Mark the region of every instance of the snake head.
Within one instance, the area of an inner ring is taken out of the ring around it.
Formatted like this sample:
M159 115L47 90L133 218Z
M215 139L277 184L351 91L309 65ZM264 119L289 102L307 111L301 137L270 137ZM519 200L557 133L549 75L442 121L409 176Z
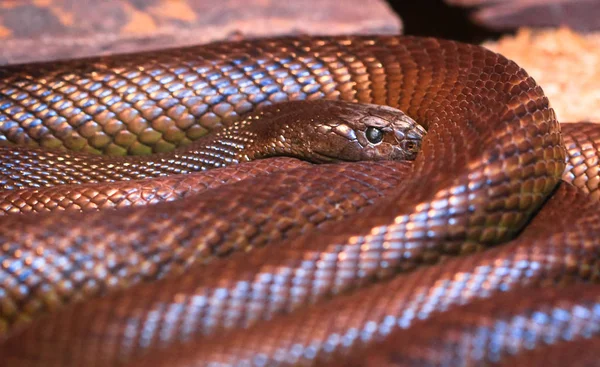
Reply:
M354 123L354 128L357 132L356 136L357 140L360 145L360 160L414 160L420 150L422 139L426 133L425 129L411 118L398 109L385 106L375 105L363 105L365 116L359 119L358 123Z
M363 104L329 100L287 102L265 107L253 117L246 119L252 123L246 126L252 138L252 144L246 148L246 160L276 156L291 156L317 163L344 161L385 160L411 160L415 158L420 148L425 129L401 111L390 107L370 104Z
M333 161L398 160L414 160L421 147L421 142L426 132L424 128L401 111L390 107L370 104L362 104L337 101L321 101L320 111L317 118L313 116L312 127L315 131L310 137L310 150L308 154L314 156L313 160L322 162Z

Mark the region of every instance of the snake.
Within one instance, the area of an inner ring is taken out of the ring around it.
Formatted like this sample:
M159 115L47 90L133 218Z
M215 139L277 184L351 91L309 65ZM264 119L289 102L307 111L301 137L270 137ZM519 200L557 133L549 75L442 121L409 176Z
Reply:
M372 160L409 160L414 159L424 132L423 128L400 111L382 106L353 104L341 101L316 100L311 102L297 101L265 108L238 121L230 126L200 139L190 146L172 152L145 156L110 157L87 153L13 147L0 147L0 159L4 163L0 171L0 182L5 189L0 203L5 213L78 208L82 210L114 206L139 205L154 201L164 201L197 192L208 185L214 188L217 180L223 183L230 179L241 179L261 172L257 166L218 171L218 176L207 174L173 178L172 175L181 175L276 156L301 157L306 161L321 162ZM273 171L277 164L268 164L263 169ZM144 179L158 177L164 179L139 182ZM47 190L35 190L42 187Z
M0 68L2 159L9 162L3 183L12 196L36 197L31 205L3 204L13 210L38 206L41 213L7 213L0 218L0 330L0 359L11 366L130 366L491 365L531 365L541 362L595 365L594 346L598 345L598 225L597 202L599 129L592 123L559 124L541 87L516 63L482 47L448 40L410 36L298 36L228 42L143 53ZM178 176L201 177L205 162L215 177L237 175L235 170L261 163L260 173L154 204L91 211L43 209L42 198L85 190L99 192L113 185L146 185ZM277 128L258 129L257 136L272 138L261 152L277 152L288 140L303 151L287 150L291 157L260 155L267 159L250 162L230 149L213 150L224 157L215 165L195 144L215 137L196 137L205 130L242 133L266 116ZM324 105L367 112L342 124ZM101 157L90 155L99 152L111 154L156 152L146 157ZM298 137L314 135L324 143L308 150ZM397 132L381 119L400 109ZM315 166L296 162L295 157L325 164ZM333 124L301 123L325 118ZM53 170L58 161L73 163ZM135 171L143 176L121 178ZM132 169L101 169L121 165Z

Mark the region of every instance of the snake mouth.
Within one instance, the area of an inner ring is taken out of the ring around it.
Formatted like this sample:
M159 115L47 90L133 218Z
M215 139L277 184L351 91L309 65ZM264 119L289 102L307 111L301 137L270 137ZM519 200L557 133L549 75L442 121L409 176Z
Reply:
M344 162L348 162L351 160L345 160L335 156L329 155L325 153L316 150L312 152L314 157L312 157L309 159L317 163L335 163ZM317 158L315 159L312 158Z

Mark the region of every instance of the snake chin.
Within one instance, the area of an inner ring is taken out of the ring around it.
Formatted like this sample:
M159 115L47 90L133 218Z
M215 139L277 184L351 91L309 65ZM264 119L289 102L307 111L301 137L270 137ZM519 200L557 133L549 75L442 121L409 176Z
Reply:
M342 159L336 156L332 155L328 155L327 153L318 151L313 151L313 156L309 160L313 163L332 163L349 162L354 161L356 160L346 159Z

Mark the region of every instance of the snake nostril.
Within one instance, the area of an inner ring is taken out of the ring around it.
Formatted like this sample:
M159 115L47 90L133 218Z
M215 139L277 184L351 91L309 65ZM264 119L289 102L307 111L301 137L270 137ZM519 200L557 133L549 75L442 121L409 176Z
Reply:
M416 142L412 141L406 141L403 145L404 149L407 151L413 152L417 150L418 146L418 145Z

